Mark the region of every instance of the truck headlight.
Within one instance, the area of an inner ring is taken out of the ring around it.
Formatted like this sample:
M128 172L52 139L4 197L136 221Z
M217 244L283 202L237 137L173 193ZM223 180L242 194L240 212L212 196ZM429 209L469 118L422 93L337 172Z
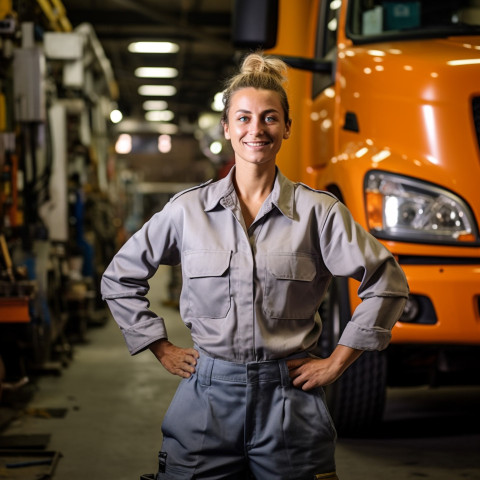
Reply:
M438 186L412 178L380 171L369 171L365 177L365 192L368 227L371 233L380 238L411 242L454 244L470 244L479 241L478 232L474 217L470 208L460 197L449 191Z

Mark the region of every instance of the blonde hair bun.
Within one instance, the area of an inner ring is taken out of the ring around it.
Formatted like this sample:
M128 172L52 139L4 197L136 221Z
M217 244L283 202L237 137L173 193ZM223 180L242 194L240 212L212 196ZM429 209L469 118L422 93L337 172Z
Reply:
M265 74L270 75L283 84L287 78L287 65L281 59L267 56L257 53L252 53L245 57L241 66L240 72L247 75L252 74Z

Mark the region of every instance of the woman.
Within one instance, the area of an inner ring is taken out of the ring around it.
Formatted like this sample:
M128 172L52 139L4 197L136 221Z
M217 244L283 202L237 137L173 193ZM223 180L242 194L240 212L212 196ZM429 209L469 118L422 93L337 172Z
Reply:
M235 165L226 178L179 193L123 246L103 276L102 291L133 355L148 347L168 371L183 378L162 425L163 437L161 479L245 479L250 475L259 480L336 478L334 461L335 431L325 405L322 387L335 381L365 350L385 349L390 339L390 330L402 312L408 291L404 274L390 253L354 221L346 208L333 196L290 181L275 167L276 156L291 130L288 101L282 84L287 67L282 61L254 53L245 58L240 73L230 80L225 91L222 124L235 153ZM148 281L160 264L176 265L181 262L184 281L180 301L182 319L190 329L195 349L181 349L169 343L163 320L147 308ZM350 276L360 281L359 295L362 299L331 357L324 359L317 357L321 324L318 309L332 276Z

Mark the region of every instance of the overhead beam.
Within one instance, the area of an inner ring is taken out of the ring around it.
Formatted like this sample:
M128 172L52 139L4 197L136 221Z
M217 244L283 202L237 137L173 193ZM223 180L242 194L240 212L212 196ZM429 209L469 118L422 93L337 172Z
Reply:
M192 25L184 25L179 18L157 8L154 9L141 4L137 1L131 0L110 0L114 3L125 8L142 14L147 18L155 20L162 24L169 25L175 25L177 31L189 36L205 42L214 44L218 47L222 47L226 50L232 50L232 44L218 37L207 32L203 29L197 26L193 27Z

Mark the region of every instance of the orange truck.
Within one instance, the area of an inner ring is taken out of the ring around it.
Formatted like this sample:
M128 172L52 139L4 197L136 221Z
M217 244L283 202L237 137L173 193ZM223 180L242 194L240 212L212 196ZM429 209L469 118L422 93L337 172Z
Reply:
M290 66L288 89L293 122L291 138L284 144L277 164L287 176L317 189L330 191L346 204L357 221L394 253L408 278L411 294L402 317L393 330L392 342L385 352L365 353L337 383L327 389L327 399L339 433L366 432L382 418L387 386L439 385L480 382L480 0L411 0L407 1L373 0L237 0L234 12L234 43L239 47L262 48L283 58ZM358 300L355 282L334 278L321 310L324 327L321 343L326 355L333 349Z

